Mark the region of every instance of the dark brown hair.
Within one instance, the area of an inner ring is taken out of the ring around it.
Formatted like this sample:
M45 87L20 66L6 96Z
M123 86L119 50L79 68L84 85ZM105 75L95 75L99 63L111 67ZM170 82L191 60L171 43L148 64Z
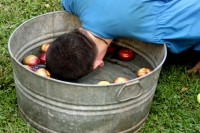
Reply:
M67 81L72 81L77 79L90 73L93 69L93 64L96 57L97 51L97 49L95 43L87 37L83 33L76 29L77 30L71 31L73 32L66 33L58 37L53 41L48 49L46 56L46 67L52 76L54 78Z

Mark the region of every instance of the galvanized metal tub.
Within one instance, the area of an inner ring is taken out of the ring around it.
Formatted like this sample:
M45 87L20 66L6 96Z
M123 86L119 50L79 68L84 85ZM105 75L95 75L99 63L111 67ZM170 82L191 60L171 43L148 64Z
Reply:
M27 21L20 25L11 35L8 43L9 51L12 58L12 65L17 95L17 101L20 113L23 119L35 128L36 131L44 133L46 132L51 133L59 132L74 133L124 133L133 132L139 130L145 122L150 110L153 97L156 89L157 83L162 65L166 58L166 45L156 45L125 38L115 39L113 43L133 49L137 54L134 60L124 64L132 69L136 71L140 68L148 64L153 68L152 72L143 77L137 78L135 74L131 72L123 72L124 68L120 69L116 67L119 73L126 74L132 78L128 82L108 85L96 85L95 83L99 76L104 76L110 73L110 76L118 76L108 71L111 70L115 70L111 64L116 60L111 58L111 63L108 61L106 65L93 73L81 79L77 83L65 82L50 78L43 77L25 68L21 63L21 59L28 53L35 53L43 43L53 41L57 36L74 29L80 27L81 23L76 17L64 11L58 11L45 14L38 16ZM142 57L143 61L140 58Z

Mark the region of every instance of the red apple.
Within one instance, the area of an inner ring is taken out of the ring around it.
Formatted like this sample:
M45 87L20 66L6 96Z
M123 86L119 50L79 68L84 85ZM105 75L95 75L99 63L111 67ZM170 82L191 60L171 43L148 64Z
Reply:
M125 77L120 77L116 78L113 82L114 83L120 83L128 81L129 79Z
M34 70L33 66L25 65L24 64L25 67L33 71L34 71Z
M33 66L39 64L40 60L37 56L33 55L30 55L26 56L24 59L23 57L22 63L25 65Z
M134 56L135 54L131 49L125 48L121 48L118 53L118 56L120 60L125 61L131 60Z
M115 52L116 46L115 46L111 44L108 48L107 50L107 54L113 54Z
M110 84L110 82L106 80L101 80L103 81L100 81L96 84L101 85L106 85Z
M40 63L45 64L46 64L46 53L47 52L43 53L38 56L40 60Z
M40 75L46 77L50 77L50 73L48 72L49 71L44 68L38 68L35 72Z
M145 75L151 72L152 70L149 68L140 68L137 73L137 76L140 77Z
M50 45L50 43L46 43L42 45L41 48L41 52L44 52L42 53L47 52L48 49Z

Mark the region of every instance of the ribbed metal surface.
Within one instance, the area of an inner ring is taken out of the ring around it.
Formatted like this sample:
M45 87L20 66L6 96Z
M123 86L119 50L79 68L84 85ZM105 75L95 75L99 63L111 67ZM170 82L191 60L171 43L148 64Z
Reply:
M66 12L63 11L59 12L53 12L36 17L25 22L16 29L10 37L8 45L10 54L12 58L12 63L15 83L17 94L17 102L21 116L39 132L46 133L66 132L67 133L125 133L137 131L144 123L149 113L153 97L156 89L157 83L162 65L166 57L166 47L163 45L155 45L141 42L134 40L122 38L114 40L114 43L133 49L137 54L134 60L129 62L125 62L123 68L119 68L123 62L119 62L118 66L112 62L117 61L106 56L106 62L104 67L94 72L74 83L60 81L52 78L46 78L38 75L24 67L21 63L21 59L28 53L33 53L38 50L41 45L46 42L51 41L57 36L63 33L74 29L80 27L80 23L78 19ZM100 78L106 75L111 79L117 76L117 74L127 75L131 80L125 83L100 86L95 84ZM134 72L146 65L148 65L154 69L153 72L141 78L137 78ZM116 70L116 74L112 72Z

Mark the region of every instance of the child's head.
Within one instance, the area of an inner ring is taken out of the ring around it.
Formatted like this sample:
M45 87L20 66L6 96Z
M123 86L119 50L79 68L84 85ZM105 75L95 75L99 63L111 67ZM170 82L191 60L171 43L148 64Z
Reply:
M64 34L60 36L53 41L48 49L46 56L46 64L47 70L51 73L52 77L58 79L67 81L71 81L77 79L90 73L93 69L93 64L97 53L97 49L95 43L78 30L74 30L74 31L67 33Z

